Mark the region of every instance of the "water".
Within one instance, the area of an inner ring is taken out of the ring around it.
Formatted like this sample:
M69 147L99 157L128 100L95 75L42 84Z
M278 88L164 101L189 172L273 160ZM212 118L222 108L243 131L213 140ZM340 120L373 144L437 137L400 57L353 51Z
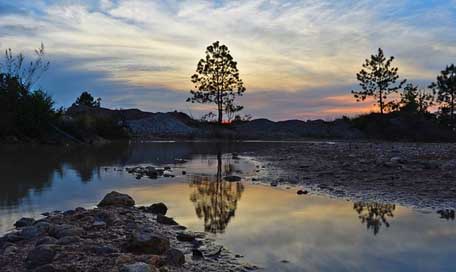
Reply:
M358 203L312 195L297 196L294 189L275 188L250 182L251 178L256 176L258 163L254 159L256 150L286 143L251 143L227 144L205 143L149 143L132 145L120 144L95 147L62 148L58 147L0 147L0 168L2 175L0 185L0 232L5 233L17 219L23 216L39 217L41 212L72 209L78 206L93 207L108 191L117 190L129 194L141 205L163 201L169 206L169 212L177 221L195 231L205 231L234 252L243 255L245 260L264 267L266 271L455 271L456 265L452 259L456 251L456 230L454 221L440 218L438 214L431 212L419 212L392 204L368 203ZM135 176L119 169L138 165L171 166L176 177L152 179L144 178L137 180ZM245 179L241 182L223 182L222 177L227 175L239 175ZM232 152L248 151L249 157L233 158ZM186 163L176 163L175 158L186 159Z

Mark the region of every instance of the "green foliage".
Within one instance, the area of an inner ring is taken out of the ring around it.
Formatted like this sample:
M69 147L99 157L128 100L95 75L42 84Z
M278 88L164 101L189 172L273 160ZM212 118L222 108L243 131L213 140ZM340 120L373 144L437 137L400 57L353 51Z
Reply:
M397 67L393 67L392 64L394 57L387 59L384 55L383 50L379 47L377 55L371 55L371 59L366 59L364 64L362 65L363 69L356 75L362 89L361 91L351 91L357 101L363 101L369 97L373 97L379 107L381 115L386 111L396 108L394 102L386 102L389 94L396 93L405 84L406 80L402 80L399 84L396 84L399 78Z
M454 117L456 93L456 65L452 64L447 66L445 70L441 71L440 75L437 76L437 80L429 86L437 95L437 101L440 105L441 114L443 119L449 119L450 124L454 126Z
M218 123L221 124L223 120L223 112L232 113L233 110L238 111L240 106L235 106L234 101L237 96L242 96L246 89L245 88L242 81L239 76L239 72L237 66L237 62L234 61L227 46L221 45L218 41L207 47L206 54L206 58L200 60L197 66L196 73L191 77L191 81L195 84L195 90L190 90L191 96L186 102L199 103L214 103L217 105L218 117Z
M72 104L75 106L82 106L80 105L91 107L99 108L101 105L101 98L99 98L95 99L90 93L85 91L76 99L75 103Z

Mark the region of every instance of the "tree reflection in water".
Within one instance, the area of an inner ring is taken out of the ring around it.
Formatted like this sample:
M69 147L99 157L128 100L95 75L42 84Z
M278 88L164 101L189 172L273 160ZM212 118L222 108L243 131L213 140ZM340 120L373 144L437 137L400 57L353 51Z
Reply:
M389 227L390 225L386 218L394 218L393 212L395 209L395 204L384 204L373 202L355 202L353 208L358 214L358 216L362 224L365 224L368 230L372 230L374 235L378 234L382 225Z
M234 217L237 206L237 202L239 201L244 190L244 185L239 182L231 182L223 181L222 175L229 175L233 170L233 165L228 162L223 166L221 153L217 153L217 172L215 176L192 175L191 180L190 187L194 189L190 196L190 199L193 203L195 207L195 211L199 219L204 219L204 228L206 232L217 233L223 233L225 230L232 217Z

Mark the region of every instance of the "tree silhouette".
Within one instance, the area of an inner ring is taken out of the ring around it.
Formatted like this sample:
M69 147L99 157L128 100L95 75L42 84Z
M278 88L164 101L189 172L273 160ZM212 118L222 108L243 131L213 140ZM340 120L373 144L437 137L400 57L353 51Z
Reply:
M454 123L454 116L456 92L456 65L452 64L447 66L445 70L441 71L440 75L437 76L437 80L428 87L432 88L437 94L437 102L441 103L441 108L442 112L448 112L450 116L450 120L453 125Z
M395 209L395 205L391 204L374 203L366 202L355 202L353 208L358 214L358 216L362 224L366 224L367 230L372 229L374 235L378 234L382 225L389 227L390 225L386 218L390 217L394 217L393 212Z
M48 70L50 63L44 60L45 55L44 46L42 43L41 47L35 50L36 57L28 63L22 53L16 54L10 49L5 50L5 59L0 62L0 117L0 128L0 137L5 136L10 136L21 137L25 136L34 138L41 137L45 134L50 123L54 121L57 116L54 107L54 101L47 93L42 90L34 90L33 85L37 82L44 72Z
M26 65L25 57L22 53L16 54L18 55L13 54L12 49L7 49L5 52L5 59L3 63L0 63L0 73L6 75L11 78L15 78L21 85L25 89L28 91L31 91L32 86L39 80L43 73L47 71L49 67L50 63L44 59L45 55L45 51L44 44L41 42L41 46L37 49L35 51L36 58L32 61Z
M426 113L430 107L434 104L434 94L430 93L423 89L419 89L417 86L410 83L405 86L403 91L401 94L400 108L402 112L403 111L412 113L416 112L421 113Z
M101 98L99 98L95 99L90 93L85 91L78 97L73 105L78 106L84 105L85 106L99 108L101 105Z
M191 77L191 81L195 84L195 90L190 90L191 96L186 102L199 103L213 103L217 104L218 120L219 125L223 122L223 112L227 110L238 109L238 106L234 106L234 101L237 96L242 96L246 89L245 88L242 81L239 76L239 72L237 66L237 62L234 61L227 46L220 44L218 40L206 48L206 58L199 61L197 66L196 73Z
M351 91L357 102L363 101L368 97L373 97L379 107L381 115L383 114L387 108L392 106L392 102L386 102L389 94L396 93L405 84L406 80L403 80L397 84L396 83L399 78L398 72L398 68L392 66L393 56L388 59L384 56L383 50L379 47L377 55L371 55L371 59L366 59L364 64L361 66L363 67L359 73L357 73L357 79L360 83L362 90L360 91Z

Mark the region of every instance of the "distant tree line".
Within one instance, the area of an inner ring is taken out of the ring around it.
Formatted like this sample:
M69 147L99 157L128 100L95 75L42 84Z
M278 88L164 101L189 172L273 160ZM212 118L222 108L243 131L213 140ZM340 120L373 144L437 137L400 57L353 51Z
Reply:
M361 70L357 75L361 90L351 91L357 101L363 101L369 98L373 98L376 106L378 106L380 115L396 112L407 114L427 115L432 117L444 124L454 128L455 122L454 113L455 109L456 83L456 68L454 64L449 65L437 76L436 81L431 84L426 88L422 88L412 83L407 83L407 79L399 80L398 68L393 66L394 57L385 57L383 50L379 48L377 54L371 55L370 59L366 59ZM438 107L438 112L434 113L429 112L432 106Z

